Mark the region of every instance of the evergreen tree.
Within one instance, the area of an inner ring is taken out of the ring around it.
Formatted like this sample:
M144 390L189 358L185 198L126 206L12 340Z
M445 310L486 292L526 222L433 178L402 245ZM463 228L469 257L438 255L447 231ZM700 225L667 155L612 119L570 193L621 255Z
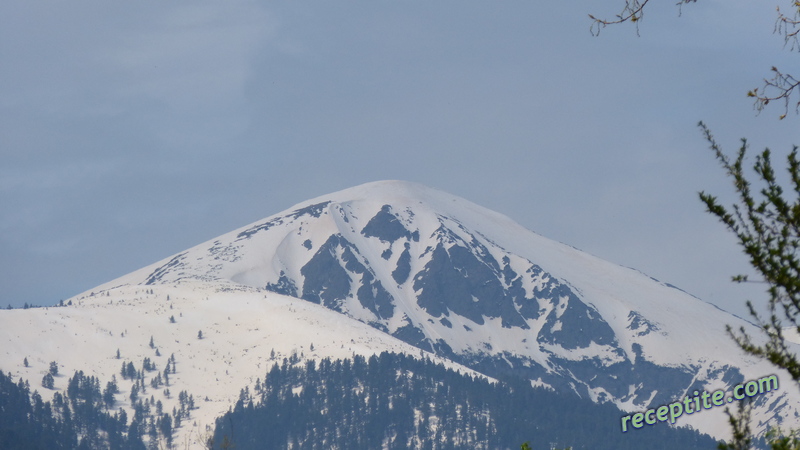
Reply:
M768 149L756 156L753 170L762 186L759 199L753 195L752 184L745 171L744 160L747 150L747 143L744 139L734 161L725 155L706 126L700 122L700 127L722 167L732 179L739 199L731 211L720 205L715 196L701 192L700 197L710 213L714 215L736 236L743 251L750 258L750 263L768 287L767 316L758 313L751 302L746 302L750 314L767 340L765 344L758 343L742 329L735 331L727 326L728 333L745 352L767 360L777 367L787 370L795 382L800 382L800 360L787 343L784 332L786 326L800 333L800 162L797 146L787 155L787 166L791 182L791 190L795 198L787 199L771 162L771 153ZM740 406L738 414L730 417L734 438L731 442L721 445L721 449L749 448L752 437L749 426L749 410L750 404ZM786 434L774 433L768 438L772 449L800 449L800 429L790 430ZM749 282L748 275L733 276L734 282Z
M54 379L52 373L48 373L43 377L42 382L42 386L48 389L54 389Z
M108 382L104 391L103 392L103 401L107 409L111 409L114 405L115 401L114 395L118 393L118 387L114 381Z
M138 398L139 388L137 384L133 384L131 388L130 395L130 399L131 403L136 403L136 402Z
M143 370L148 372L156 370L156 366L151 360L149 357L145 357L143 361Z
M460 374L428 361L420 361L402 354L383 353L366 359L359 356L346 360L321 360L319 364L309 361L302 365L290 365L287 358L280 364L274 364L254 395L247 389L242 390L233 410L217 420L214 438L218 448L225 439L238 450L287 447L314 448L322 443L323 448L430 448L463 449L488 448L513 448L528 439L532 442L558 442L595 450L650 449L703 449L712 447L716 441L689 430L666 427L649 427L636 434L624 435L618 432L618 417L624 414L611 404L598 405L573 396L532 388L527 380L494 383ZM535 450L550 450L550 447L535 446Z
M49 366L49 374L53 376L57 376L58 374L58 365L56 361L52 361Z
M102 411L98 398L99 382L96 378L84 376L80 370L69 382L69 387L65 393L59 392L54 393L52 402L44 402L37 392L30 393L29 385L21 380L16 384L0 370L0 448L41 450L60 449L96 449L103 448L143 450L143 444L129 433L125 435L127 418L124 413L111 415ZM48 373L44 376L52 379L52 374Z

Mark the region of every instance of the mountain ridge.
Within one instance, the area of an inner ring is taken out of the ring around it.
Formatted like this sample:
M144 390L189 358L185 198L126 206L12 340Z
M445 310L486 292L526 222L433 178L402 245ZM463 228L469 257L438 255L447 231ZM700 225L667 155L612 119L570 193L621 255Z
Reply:
M775 372L768 363L745 356L724 332L724 325L743 326L757 335L753 325L668 284L533 233L504 215L443 192L409 182L385 181L369 183L311 199L178 253L75 297L80 302L101 292L131 289L191 288L199 283L206 295L237 289L272 298L268 290L300 302L318 304L419 349L492 377L521 376L536 385L572 392L596 402L611 402L631 412L675 401L695 390L731 389L734 384ZM793 423L798 420L798 394L785 390L761 398L755 417L760 432L769 424ZM678 421L719 437L728 435L727 417L721 407Z

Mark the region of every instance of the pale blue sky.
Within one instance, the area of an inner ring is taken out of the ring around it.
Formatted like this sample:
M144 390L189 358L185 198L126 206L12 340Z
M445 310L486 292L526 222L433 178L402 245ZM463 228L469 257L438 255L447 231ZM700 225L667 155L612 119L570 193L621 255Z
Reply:
M0 305L51 304L309 198L373 180L405 179L447 191L508 215L533 231L666 281L742 316L744 299L758 297L758 287L744 290L729 283L729 276L748 267L732 240L696 199L699 189L725 194L731 191L695 124L704 119L731 153L746 136L756 151L768 146L781 155L800 142L797 115L778 122L778 107L756 116L746 95L776 65L791 68L799 56L782 47L782 38L773 34L774 4L739 0L706 0L684 7L682 18L672 3L654 4L641 25L641 38L627 25L607 29L598 37L590 36L588 14L614 16L623 0L555 2L362 1L358 2L156 1L45 1L3 3L0 11Z

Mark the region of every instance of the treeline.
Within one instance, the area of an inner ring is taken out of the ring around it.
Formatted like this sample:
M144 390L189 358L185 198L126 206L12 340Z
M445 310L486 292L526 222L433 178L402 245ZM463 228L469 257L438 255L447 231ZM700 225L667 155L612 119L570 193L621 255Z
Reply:
M384 353L366 359L360 356L342 360L301 361L295 356L274 365L252 390L243 389L233 409L217 420L213 441L214 448L259 449L406 449L519 449L522 442L530 442L533 450L560 448L608 450L641 449L715 449L714 439L685 429L672 429L663 423L622 434L618 420L624 414L611 404L598 405L577 397L534 388L525 380L496 383L458 373L435 363L400 354ZM160 401L146 392L160 373L168 384L168 374L174 374L174 359L162 372L150 366L155 376L146 382L147 364L138 369L128 362L122 364L121 376L131 384L132 417L116 404L119 391L115 377L101 389L101 381L78 370L69 380L65 390L54 392L52 401L47 402L23 380L14 381L0 370L0 449L105 449L138 450L173 447L173 434L194 408L194 398L183 390L178 396L180 406L168 413ZM161 393L168 397L168 388L159 386Z
M271 368L263 380L257 380L254 391L243 390L235 407L216 422L213 448L260 449L370 449L379 448L402 449L517 449L527 440L535 450L555 448L606 450L643 449L712 449L718 444L710 437L685 429L674 429L662 424L622 434L618 419L625 414L611 404L595 404L577 397L534 388L526 381L495 383L461 374L437 364L404 355L385 352L367 359L356 355L352 359L311 361L295 365L285 359Z
M70 379L67 393L55 392L52 402L45 402L37 391L31 392L28 382L20 380L16 383L0 370L0 448L41 450L60 449L105 449L142 450L146 448L140 437L128 430L136 424L127 425L127 414L121 409L113 414L106 409L97 378L84 376L82 372L78 372Z
M181 426L181 422L190 418L191 410L195 409L194 397L184 390L179 393L179 407L175 407L170 413L154 395L147 396L147 385L154 389L161 387L161 372L156 373L149 383L144 382L148 360L146 359L141 370L136 370L132 363L123 364L122 378L131 378L130 400L133 410L131 418L123 407L116 410L119 392L116 376L101 389L100 380L79 370L69 379L66 391L54 392L52 401L46 403L37 391L32 391L28 382L21 379L15 382L0 370L0 449L86 449L139 450L165 448L173 448L174 431ZM52 376L49 372L43 381L43 387L52 389ZM175 368L174 357L163 373L168 383L168 373ZM164 388L162 393L169 398L169 390ZM154 364L150 369L156 371Z

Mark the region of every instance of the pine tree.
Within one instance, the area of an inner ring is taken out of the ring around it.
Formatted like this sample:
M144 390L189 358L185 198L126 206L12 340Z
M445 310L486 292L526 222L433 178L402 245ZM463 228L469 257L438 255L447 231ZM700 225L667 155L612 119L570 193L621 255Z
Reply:
M58 365L56 361L52 361L50 364L49 369L49 374L53 376L57 376L58 374Z
M27 357L25 357L23 363L25 368L29 367L29 363L27 359Z
M771 154L768 149L756 156L753 169L763 187L758 190L761 198L755 198L751 190L751 182L745 172L744 160L748 144L744 139L734 161L724 154L707 127L700 123L705 136L722 167L733 180L739 199L732 207L732 212L720 205L714 196L701 192L700 197L708 212L717 217L738 239L740 247L749 258L752 266L768 286L767 317L759 313L749 300L746 304L755 323L767 339L765 345L753 340L743 327L735 331L728 325L727 332L745 352L767 360L775 366L787 370L794 381L800 382L800 359L786 342L784 327L800 332L800 159L796 145L786 158L791 185L786 191L794 194L797 198L787 199L772 167ZM750 405L744 405L736 416L730 417L734 438L730 443L721 444L720 449L750 448L751 435L749 425ZM800 444L795 438L800 432L800 428L783 435L773 434L767 442L775 449L798 449ZM734 282L748 282L748 275L733 276ZM796 443L788 447L790 438Z
M48 373L43 377L42 382L42 386L48 389L54 389L54 379L52 373Z
M130 399L132 404L135 404L138 398L139 390L138 386L137 384L133 384L131 388L130 395Z
M118 388L115 382L112 381L107 383L107 385L103 393L103 401L107 409L112 408L115 402L114 394L118 393Z

